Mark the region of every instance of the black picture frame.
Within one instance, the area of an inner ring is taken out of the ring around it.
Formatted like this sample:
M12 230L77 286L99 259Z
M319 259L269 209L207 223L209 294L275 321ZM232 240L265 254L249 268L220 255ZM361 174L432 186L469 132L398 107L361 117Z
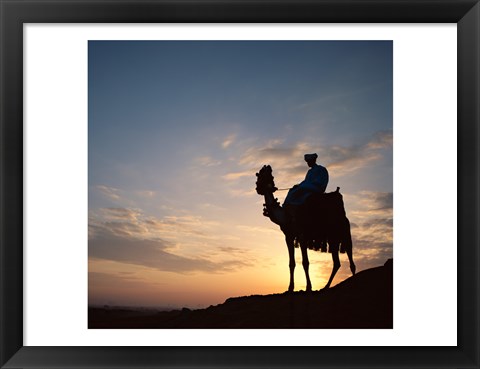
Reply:
M230 0L166 0L89 1L85 0L0 0L1 29L0 124L1 153L0 168L0 247L1 254L0 277L0 367L6 368L285 368L479 368L479 233L479 130L480 6L477 0L292 0L252 1ZM23 346L23 136L23 24L28 23L146 23L174 22L223 23L230 22L255 23L456 23L458 34L458 196L458 345L454 347L35 347Z

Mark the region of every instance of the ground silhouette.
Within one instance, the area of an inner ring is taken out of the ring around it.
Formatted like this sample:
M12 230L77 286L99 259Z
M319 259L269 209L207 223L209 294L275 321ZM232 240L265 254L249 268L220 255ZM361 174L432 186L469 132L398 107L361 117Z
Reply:
M330 289L310 292L294 292L262 296L258 295L230 298L222 304L204 309L194 310L187 309L168 311L161 311L106 308L89 308L89 328L346 328L393 328L393 260L389 259L383 266L361 271Z

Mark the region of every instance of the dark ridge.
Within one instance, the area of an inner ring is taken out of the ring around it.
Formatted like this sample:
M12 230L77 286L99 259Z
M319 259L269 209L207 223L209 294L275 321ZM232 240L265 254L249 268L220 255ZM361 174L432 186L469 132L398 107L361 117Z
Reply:
M331 328L362 328L389 329L393 328L393 260L389 259L384 266L364 270L333 287L323 291L286 293L267 295L257 295L229 298L222 304L203 309L195 310L186 309L169 311L151 311L105 308L89 308L89 328Z

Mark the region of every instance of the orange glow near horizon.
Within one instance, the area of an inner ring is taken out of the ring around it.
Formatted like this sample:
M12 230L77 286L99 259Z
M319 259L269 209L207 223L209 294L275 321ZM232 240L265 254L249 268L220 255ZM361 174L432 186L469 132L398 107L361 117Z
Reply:
M257 238L258 245L262 245L251 260L251 265L235 270L224 272L210 272L192 271L183 273L159 271L152 268L120 262L90 258L89 263L89 304L93 306L135 306L169 308L202 308L222 303L230 297L282 293L286 291L289 282L288 251L281 232L278 228L278 237ZM322 288L328 280L332 267L331 254L309 251L310 269L310 276L315 290ZM305 290L306 286L305 274L303 269L300 249L296 249L295 290ZM350 276L348 260L345 254L340 254L342 266L337 275L332 286Z

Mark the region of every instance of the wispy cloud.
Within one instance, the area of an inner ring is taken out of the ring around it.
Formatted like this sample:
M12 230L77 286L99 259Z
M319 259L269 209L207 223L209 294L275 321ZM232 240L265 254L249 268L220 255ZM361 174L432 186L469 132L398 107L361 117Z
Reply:
M221 177L229 181L234 181L239 179L240 178L248 177L252 177L252 171L250 171L246 170L248 171L239 172L235 172L229 173Z
M140 210L125 208L102 208L99 210L103 217L110 220L128 220L132 221L137 219L141 214Z
M391 149L393 142L393 137L391 132L378 132L366 143L362 145L349 147L337 146L328 147L321 151L322 152L322 156L326 158L326 163L328 167L329 171L333 172L337 177L354 172L367 166L377 161L383 157L382 149Z
M170 245L167 241L160 239L152 240L118 236L117 234L104 234L89 240L89 257L95 259L101 259L114 261L129 264L139 265L158 270L179 273L183 273L199 271L213 273L225 272L248 266L248 263L239 259L216 262L204 258L196 257L185 257L168 251Z
M146 190L141 190L139 191L135 191L135 194L140 197L147 198L152 198L156 195L156 191Z
M93 237L103 230L119 236L126 236L146 238L153 238L160 237L174 241L178 240L180 235L183 237L202 236L206 238L210 237L207 231L211 230L220 224L215 221L209 220L197 215L170 215L158 218L144 214L141 210L137 209L123 208L102 208L90 211L89 222L90 234Z
M312 108L325 107L323 106L331 105L336 102L343 102L347 99L360 95L362 95L378 88L386 85L390 81L384 81L375 84L367 85L361 87L361 88L345 90L323 95L321 96L305 102L294 106L293 110L302 110Z
M245 232L254 233L264 233L278 235L279 230L275 229L268 228L266 227L254 226L238 225L237 228Z
M112 204L124 206L131 206L135 203L139 201L149 201L157 196L157 191L147 189L127 190L111 186L103 185L97 185L92 187L95 192L100 195L105 199L109 200Z
M215 159L210 156L202 156L194 159L194 162L199 165L205 167L219 166L222 162L219 160Z
M393 215L393 192L382 192L362 191L356 194L349 195L352 201L356 204L356 208L350 213L357 218L366 218L374 216L385 218L391 218Z
M254 167L256 168L264 164L269 164L273 166L288 167L292 167L292 159L297 157L302 158L305 153L311 149L309 145L303 142L299 142L292 146L282 146L284 145L282 140L274 140L268 142L261 146L251 147L245 150L243 155L239 159L238 164L241 166Z
M348 213L351 223L355 258L365 265L363 267L370 267L380 265L393 256L393 194L390 192L379 192L363 191L351 197L352 201L356 204L356 208Z
M363 204L367 207L369 211L375 210L378 211L386 210L387 211L391 211L393 208L393 192L376 192L362 191L360 193L362 197L360 201Z
M385 154L384 150L391 149L393 140L391 131L381 131L371 136L369 140L361 145L344 146L336 145L319 147L309 143L308 140L300 141L293 145L285 145L284 140L273 140L245 148L237 161L237 170L224 174L222 178L228 181L235 181L250 177L265 164L271 165L275 172L276 180L281 187L297 183L303 179L308 168L303 162L303 154L310 152L317 152L319 156L319 163L326 166L332 176L339 177L356 172L361 169L373 164L381 159Z
M229 147L235 141L236 135L232 134L233 135L230 135L223 140L221 146L225 149Z
M115 208L105 208L91 214L89 221L89 257L93 259L101 259L148 267L163 271L182 273L198 271L216 273L234 270L251 265L249 259L238 257L234 255L224 255L219 261L203 256L208 254L208 244L225 242L229 237L216 234L207 230L220 225L216 222L208 221L197 216L167 216L160 219L145 215L140 211L135 209ZM188 245L198 246L203 244L203 252L199 253L194 257L181 254L181 250L188 249ZM183 246L179 250L178 245Z
M251 189L246 190L240 188L236 189L232 188L227 191L228 194L233 197L243 198L244 197L253 197L258 196L253 185L252 184Z
M120 189L115 188L113 187L102 185L97 185L96 188L98 191L111 200L119 200L120 198Z

